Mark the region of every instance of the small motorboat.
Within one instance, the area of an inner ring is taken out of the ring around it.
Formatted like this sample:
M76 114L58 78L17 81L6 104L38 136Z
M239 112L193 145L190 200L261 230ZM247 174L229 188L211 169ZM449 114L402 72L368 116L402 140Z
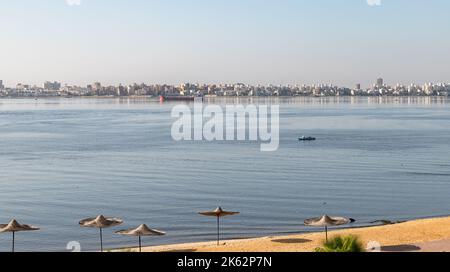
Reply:
M299 141L314 141L317 139L314 137L309 137L303 136L299 138Z

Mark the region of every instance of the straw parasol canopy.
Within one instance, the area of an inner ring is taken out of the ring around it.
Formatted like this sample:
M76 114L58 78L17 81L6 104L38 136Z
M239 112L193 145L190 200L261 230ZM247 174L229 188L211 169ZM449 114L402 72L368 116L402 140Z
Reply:
M100 215L95 218L89 218L81 220L78 224L82 227L98 228L100 231L100 242L101 252L103 252L103 242L102 229L104 228L108 228L112 227L117 226L123 223L123 220L119 218L107 218L102 215Z
M161 231L149 228L146 224L143 224L138 227L133 229L132 229L117 231L116 234L120 234L121 235L139 237L139 252L142 252L142 248L141 237L146 236L162 236L166 234L166 233Z
M17 220L13 219L10 223L6 224L0 224L0 233L4 233L8 232L12 233L12 252L16 251L15 250L15 233L17 232L32 231L36 231L40 229L37 227L32 226L18 223Z
M239 212L235 212L225 211L220 207L219 207L213 211L200 212L199 214L205 216L216 217L217 219L217 245L219 245L220 241L220 218L222 217L235 215L240 214Z
M305 220L304 223L306 226L317 227L325 227L326 237L327 242L328 240L328 227L339 226L349 224L355 222L355 220L350 218L338 217L332 217L327 215L323 215L325 216Z

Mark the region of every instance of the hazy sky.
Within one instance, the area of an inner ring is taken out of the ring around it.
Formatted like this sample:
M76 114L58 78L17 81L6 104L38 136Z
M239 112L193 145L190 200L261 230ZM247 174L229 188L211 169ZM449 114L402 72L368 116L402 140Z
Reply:
M85 84L97 81L107 84L140 82L151 83L228 83L241 82L255 84L331 83L350 86L361 82L365 87L381 76L389 83L450 82L450 0L381 0L381 6L377 0L353 0L64 0L0 0L0 77L8 87L20 82L41 85L44 80L55 80L70 84Z

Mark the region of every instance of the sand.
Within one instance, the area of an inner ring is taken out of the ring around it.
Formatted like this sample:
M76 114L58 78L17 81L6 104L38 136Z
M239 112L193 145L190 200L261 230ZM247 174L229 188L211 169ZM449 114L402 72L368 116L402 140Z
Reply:
M361 228L352 228L330 231L329 237L340 235L355 235L359 237L365 245L370 244L375 246L380 245L381 251L392 252L419 252L423 251L440 252L450 252L450 217L440 218L425 219L390 225ZM144 252L312 252L321 245L325 238L325 234L321 232L313 233L284 236L277 236L248 239L223 241L219 247L214 241L209 242L158 246L142 248ZM125 249L124 251L136 251L136 249Z

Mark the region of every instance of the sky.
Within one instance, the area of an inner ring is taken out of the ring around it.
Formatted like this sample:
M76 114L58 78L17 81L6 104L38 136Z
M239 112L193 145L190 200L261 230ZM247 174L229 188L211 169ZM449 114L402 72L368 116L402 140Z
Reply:
M159 83L178 84L185 82L197 83L310 84L324 83L350 87L358 83L368 86L381 76L389 84L401 83L450 82L450 1L446 0L38 0L0 0L0 78L8 87L20 83L41 85L45 81L59 81L65 84L84 85L98 81L104 84Z

